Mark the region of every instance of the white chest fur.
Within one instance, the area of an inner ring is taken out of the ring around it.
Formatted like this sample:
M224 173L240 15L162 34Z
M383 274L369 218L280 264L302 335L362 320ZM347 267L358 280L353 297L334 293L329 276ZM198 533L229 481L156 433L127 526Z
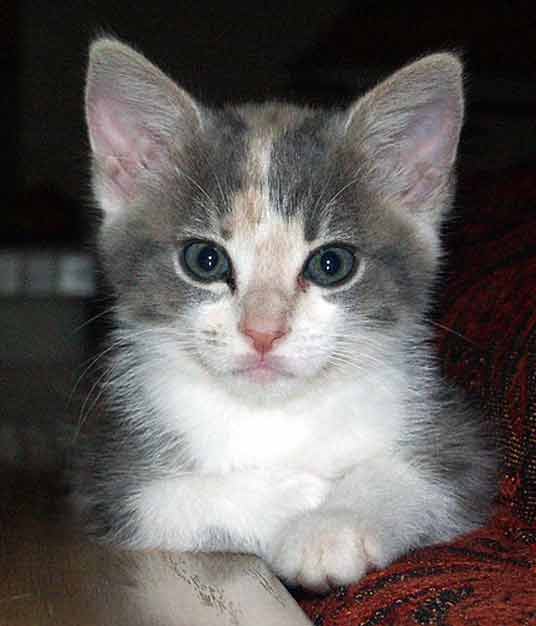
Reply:
M403 385L399 381L385 384L389 378L387 372L381 372L381 382L377 373L359 381L332 382L321 388L305 390L303 395L290 401L259 404L234 397L225 389L206 380L194 383L186 377L174 376L163 386L160 380L157 411L165 428L181 433L189 455L201 472L211 473L225 472L235 468L284 466L307 470L327 478L336 478L357 462L392 448L404 422L403 405Z

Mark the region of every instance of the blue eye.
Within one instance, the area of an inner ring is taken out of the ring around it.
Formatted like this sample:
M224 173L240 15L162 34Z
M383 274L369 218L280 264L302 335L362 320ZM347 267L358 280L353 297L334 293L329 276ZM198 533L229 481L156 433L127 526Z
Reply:
M231 264L228 256L224 249L215 243L208 241L191 241L184 246L181 256L182 265L185 270L192 278L201 282L229 281L231 274Z
M353 250L346 246L333 245L320 248L312 253L304 266L303 275L305 279L321 287L330 287L337 286L348 280L354 275L356 266L356 259Z

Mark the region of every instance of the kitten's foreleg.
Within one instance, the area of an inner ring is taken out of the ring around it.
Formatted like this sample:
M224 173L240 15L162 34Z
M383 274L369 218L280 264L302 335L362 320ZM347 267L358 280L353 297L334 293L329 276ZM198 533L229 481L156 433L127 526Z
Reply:
M330 483L312 474L295 472L251 470L247 471L235 471L224 474L188 474L159 480L141 489L132 501L136 532L132 543L137 547L151 547L182 551L202 550L207 551L221 551L228 550L263 554L278 530L291 519L319 506L329 491Z
M369 461L356 467L340 480L320 507L288 523L265 556L276 572L288 582L319 591L358 580L370 569L384 566L406 551L420 545L448 539L465 530L462 517L458 512L454 495L447 485L433 479L420 469L403 460L389 459Z

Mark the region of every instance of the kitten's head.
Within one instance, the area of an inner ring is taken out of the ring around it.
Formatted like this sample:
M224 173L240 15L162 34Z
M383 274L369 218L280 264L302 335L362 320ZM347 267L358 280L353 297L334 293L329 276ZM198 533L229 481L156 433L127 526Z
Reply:
M222 382L234 393L255 395L290 394L334 376L356 375L382 363L423 315L440 253L439 228L450 203L454 164L463 115L461 64L450 54L432 55L402 69L344 111L328 112L275 104L212 111L198 103L137 52L116 41L101 38L91 47L86 96L87 117L93 158L93 189L104 214L100 241L105 267L117 294L119 322L132 333L132 349L140 348L148 367L175 369Z

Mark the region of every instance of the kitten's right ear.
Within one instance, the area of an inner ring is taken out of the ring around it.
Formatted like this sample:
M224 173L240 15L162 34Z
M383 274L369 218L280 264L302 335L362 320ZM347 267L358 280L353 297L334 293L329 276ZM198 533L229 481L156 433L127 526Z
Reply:
M463 119L464 105L461 60L449 53L440 53L427 56L403 68L381 83L351 107L345 122L346 139L361 152L369 168L366 179L373 188L401 210L409 212L422 222L436 229L450 204L454 165Z
M153 177L160 177L172 169L172 157L186 141L203 127L203 119L201 109L190 96L144 57L129 47L113 39L103 38L94 42L90 49L89 62L86 83L86 117L94 167L93 181L95 194L107 220L112 219L122 212L136 196L140 189L140 182Z

